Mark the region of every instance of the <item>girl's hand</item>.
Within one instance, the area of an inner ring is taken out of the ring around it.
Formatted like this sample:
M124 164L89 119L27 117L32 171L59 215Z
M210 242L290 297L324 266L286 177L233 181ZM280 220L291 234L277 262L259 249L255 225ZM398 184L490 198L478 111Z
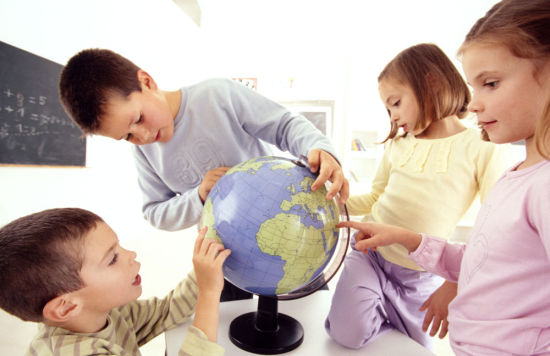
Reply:
M329 153L320 149L312 149L307 156L310 171L314 173L320 169L318 177L312 185L312 190L315 191L320 187L328 180L332 183L326 197L329 201L339 193L340 194L339 201L340 205L344 204L349 196L349 182L344 176L342 168L336 159Z
M229 249L224 249L224 247L213 239L206 239L205 235L208 227L204 227L199 230L199 234L196 240L194 248L193 259L192 259L199 289L199 294L215 294L219 299L224 283L222 268L223 263L231 252Z
M345 227L353 228L359 230L355 237L356 240L355 249L364 251L366 253L369 248L375 250L379 246L384 246L396 243L401 244L411 252L415 250L419 246L422 239L421 235L406 229L394 226L368 222L362 222L346 221L338 224L336 227L340 228Z
M199 196L203 204L206 200L210 192L213 187L217 182L231 167L222 166L222 167L215 168L208 171L200 184L198 190Z
M419 311L426 311L426 313L422 328L425 333L428 329L430 324L433 324L430 333L432 337L436 335L438 330L440 330L439 334L439 338L443 339L446 335L448 330L448 322L447 318L448 314L448 306L457 294L457 284L447 281L446 281L424 302Z

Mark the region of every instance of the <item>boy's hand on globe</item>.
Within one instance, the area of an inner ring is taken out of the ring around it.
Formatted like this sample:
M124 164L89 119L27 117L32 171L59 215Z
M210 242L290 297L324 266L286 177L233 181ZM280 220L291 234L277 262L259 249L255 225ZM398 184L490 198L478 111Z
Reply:
M230 253L230 250L226 249L214 239L206 239L205 235L208 227L204 227L199 230L199 234L196 240L193 253L193 263L197 281L198 289L197 301L193 326L203 331L207 338L213 342L217 342L217 335L219 320L219 307L220 297L224 283L222 268L223 263Z
M400 227L369 222L344 221L336 225L337 228L348 227L359 230L355 237L356 242L355 249L364 251L366 253L370 249L376 250L377 247L381 246L385 246L396 243L401 244L411 252L415 250L420 244L423 237L419 234Z
M219 167L209 170L206 174L199 186L198 190L199 196L203 204L206 200L211 190L216 183L231 167L221 166L223 167Z
M309 168L313 173L320 172L312 187L313 192L323 185L328 179L332 184L327 193L326 198L329 200L333 199L338 193L340 194L339 201L340 205L344 204L349 196L349 182L344 176L342 168L336 159L329 153L320 149L312 149L308 155L308 160Z
M222 270L222 265L231 252L229 249L224 249L224 247L213 239L205 238L207 227L204 227L199 230L199 234L195 242L194 250L192 259L197 280L200 295L215 295L218 299L223 288L224 282L224 278Z

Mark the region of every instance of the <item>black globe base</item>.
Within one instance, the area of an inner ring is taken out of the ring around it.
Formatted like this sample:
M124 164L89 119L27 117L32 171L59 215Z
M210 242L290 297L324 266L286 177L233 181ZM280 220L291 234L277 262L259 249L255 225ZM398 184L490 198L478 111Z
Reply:
M257 312L252 312L241 315L233 320L230 325L229 334L230 340L237 346L243 350L258 354L270 355L288 352L296 348L302 344L304 335L303 326L295 319L277 311L277 298L261 296L259 296Z

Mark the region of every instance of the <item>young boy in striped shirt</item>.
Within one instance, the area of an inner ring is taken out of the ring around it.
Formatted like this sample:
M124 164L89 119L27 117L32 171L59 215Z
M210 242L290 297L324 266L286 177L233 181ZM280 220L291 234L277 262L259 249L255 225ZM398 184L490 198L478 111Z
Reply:
M207 229L201 229L195 244L193 256L194 270L163 299L136 300L142 294L140 264L136 259L136 253L121 247L116 234L98 215L76 207L46 210L19 218L0 229L0 308L24 320L40 322L39 331L31 343L27 355L140 355L139 347L163 332L185 321L195 313L194 320L180 349L179 355L223 355L224 349L216 343L220 296L223 286L222 264L230 252L212 240L203 238Z

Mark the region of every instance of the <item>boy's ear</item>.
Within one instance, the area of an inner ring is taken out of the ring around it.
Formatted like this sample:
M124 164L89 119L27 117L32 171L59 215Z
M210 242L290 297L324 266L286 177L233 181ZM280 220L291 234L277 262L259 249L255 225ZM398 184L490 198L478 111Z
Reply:
M59 296L52 299L44 306L43 311L43 317L48 320L59 323L68 321L76 316L81 312L82 306L80 302L76 298L72 298L70 292Z
M148 88L153 90L157 90L158 88L156 83L152 77L148 73L143 70L139 69L137 72L137 77L139 82L144 86Z

